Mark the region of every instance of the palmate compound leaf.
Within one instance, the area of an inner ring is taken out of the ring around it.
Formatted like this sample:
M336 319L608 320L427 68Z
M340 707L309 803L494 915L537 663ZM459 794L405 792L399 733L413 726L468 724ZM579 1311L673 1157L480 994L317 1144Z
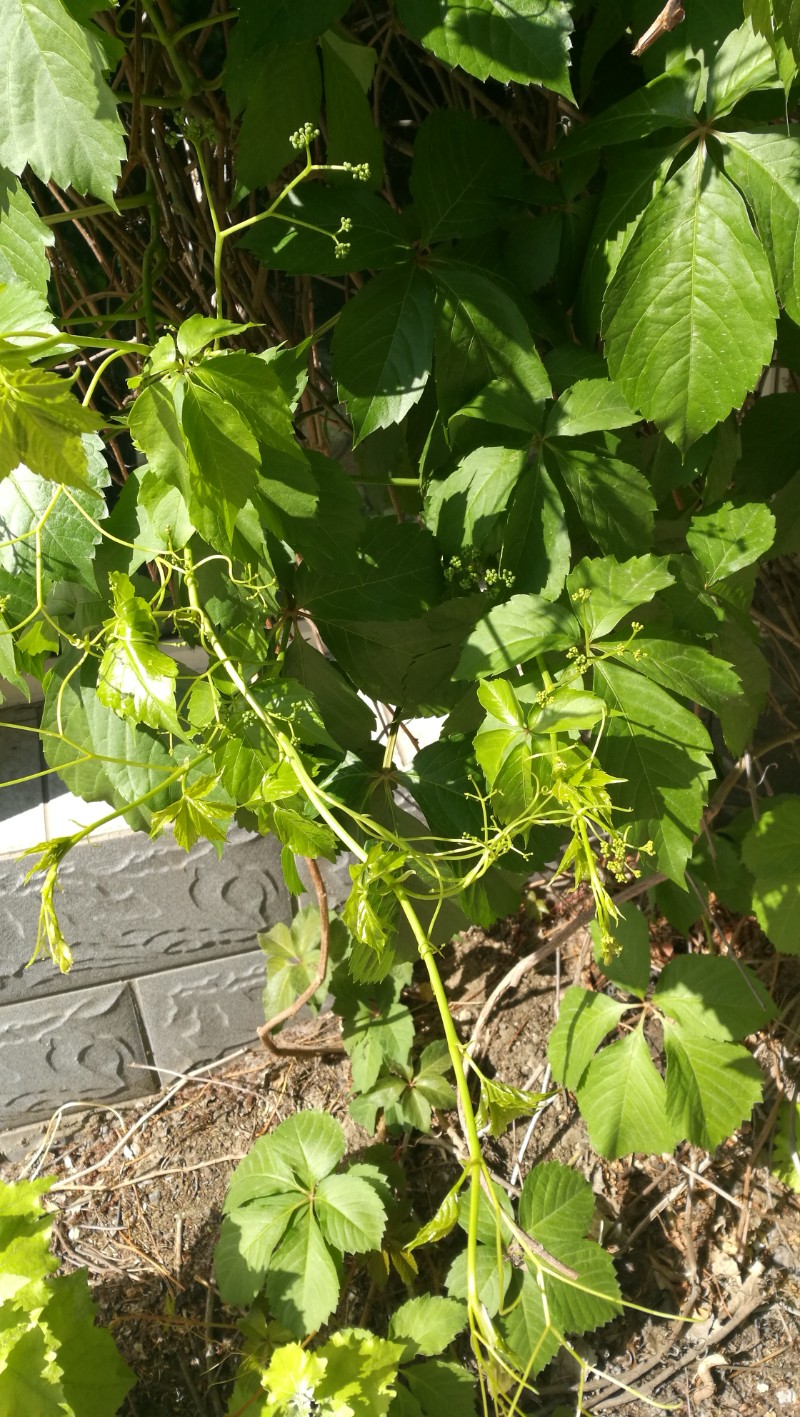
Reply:
M113 95L103 77L99 46L74 20L59 0L4 0L0 10L0 51L4 60L4 80L0 94L0 162L19 176L28 163L44 183L54 180L62 189L71 187L112 203L125 147L123 130Z
M577 1272L577 1281L560 1278L543 1268L537 1280L531 1260L523 1276L516 1272L506 1303L518 1300L502 1324L504 1336L517 1357L525 1364L531 1362L530 1375L538 1373L559 1347L563 1334L589 1332L620 1313L620 1293L611 1258L597 1243L584 1238L591 1223L594 1206L591 1188L582 1176L556 1162L537 1165L526 1178L519 1204L519 1225L555 1257ZM547 1299L546 1313L540 1285L544 1287Z
M536 83L572 99L568 69L571 23L568 6L560 0L468 0L458 7L444 0L399 0L398 11L403 24L439 58L453 66L459 66L480 80L492 78L502 82Z
M106 646L98 673L97 693L101 703L132 723L140 723L157 730L179 732L175 703L175 683L178 671L177 663L158 648L159 631L150 607L144 599L136 595L133 584L124 573L112 572L109 577L113 600L114 617L106 626Z
M414 264L375 276L344 308L339 318L332 344L333 373L352 419L356 444L376 430L400 421L421 397L432 366L434 295L430 275Z
M772 801L749 831L742 845L742 856L745 864L755 878L753 893L753 907L760 925L776 949L788 954L800 954L800 798L787 796Z
M607 293L603 313L603 332L609 369L630 405L639 409L684 450L744 401L771 356L775 336L777 308L768 260L754 232L739 191L716 169L702 144L657 194L643 215L625 251Z

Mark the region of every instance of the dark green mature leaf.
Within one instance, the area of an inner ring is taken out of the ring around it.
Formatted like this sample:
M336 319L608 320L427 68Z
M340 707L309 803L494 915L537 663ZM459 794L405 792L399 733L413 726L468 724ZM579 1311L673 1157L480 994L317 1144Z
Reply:
M440 410L445 422L495 380L520 389L532 406L550 396L550 384L543 366L535 351L531 334L521 312L509 295L488 276L472 267L437 262L430 267L437 286L435 377Z
M586 529L603 551L622 556L632 547L645 548L651 543L656 502L646 478L638 469L616 456L618 441L610 434L577 439L549 438L545 446L545 461L551 474L560 476L574 500Z
M470 453L448 477L429 486L425 508L426 524L436 536L445 553L451 556L468 548L480 548L504 512L514 489L526 467L527 456L524 450L495 447L481 447Z
M504 83L511 81L540 84L568 98L572 97L568 71L571 23L568 8L561 0L505 0L466 0L462 6L455 6L444 0L399 0L398 9L402 22L439 58L453 66L459 66L481 80L492 78Z
M587 124L575 128L557 148L558 156L573 156L605 145L626 144L646 137L666 127L691 128L695 121L695 110L702 70L698 60L690 60L685 65L671 68L607 109Z
M368 94L378 56L373 48L356 43L331 30L321 40L324 78L327 125L327 159L329 163L368 164L370 185L379 189L383 184L383 141L380 131L374 124Z
M0 94L0 162L19 176L28 163L45 184L53 179L62 188L74 187L80 193L91 192L102 200L112 202L125 148L122 125L117 115L114 97L104 79L97 45L66 11L60 0L5 0L0 10L0 52L4 57L6 79Z
M469 634L456 670L456 677L460 679L482 678L489 674L502 672L549 650L567 648L579 637L579 627L572 612L561 605L548 602L535 595L517 595L490 610Z
M399 524L390 518L377 518L368 523L362 532L357 556L334 570L326 568L302 581L303 603L312 609L315 619L328 625L363 620L392 620L414 615L437 599L441 583L440 563L435 541L428 531L409 523Z
M344 273L407 264L412 239L407 231L408 223L383 200L359 184L346 187L325 188L316 182L298 187L283 199L275 216L260 222L244 234L241 245L252 251L270 268L293 274L314 274L338 276ZM344 256L336 256L334 236L343 217L352 223L346 239L350 249ZM323 230L310 230L301 222Z
M707 649L685 638L663 634L638 635L625 657L626 663L665 688L717 713L722 712L731 701L740 698L743 692L742 682L737 674L724 659L718 658Z
M47 765L57 770L68 790L88 801L107 801L120 810L152 790L153 796L144 804L125 813L125 820L135 829L149 829L152 812L164 808L177 798L181 791L177 784L158 790L177 765L160 737L144 726L124 720L100 701L96 687L96 662L90 660L75 672L79 654L72 650L58 658L46 679L42 726L43 751Z
M785 953L800 954L800 806L800 798L782 797L769 805L749 831L743 843L742 854L745 864L754 875L753 906L760 924L775 947Z
M634 904L626 904L624 912L610 927L614 951L612 958L608 959L606 950L603 946L599 921L592 922L590 929L594 946L595 961L609 980L622 990L644 997L650 977L651 958L648 920Z
M603 769L624 780L614 788L614 798L621 809L630 811L631 840L637 845L653 844L657 868L680 884L705 805L707 785L715 774L709 757L712 744L701 722L655 684L625 668L606 662L595 667L596 690L605 700L612 714L603 743L601 758Z
M371 709L350 685L335 665L306 641L302 635L296 635L285 654L284 666L286 673L298 681L313 695L328 733L342 747L360 753L366 751L375 730L375 718Z
M266 7L258 0L240 0L238 7L239 19L231 46L229 62L232 68L245 59L250 51L266 44L285 45L299 40L310 39L320 35L342 16L348 7L348 0L274 0Z
M250 74L247 92L247 104L240 129L237 162L238 179L251 188L267 186L296 155L289 138L307 122L314 123L319 113L322 89L321 73L314 41L308 39L301 42L269 46L260 50L249 63Z
M255 491L260 460L258 446L248 426L233 406L217 393L191 380L185 388L180 420L187 447L190 478L184 492L190 513L199 531L215 545L229 546L238 514Z
M775 533L775 519L764 504L753 502L736 507L727 502L713 512L693 517L687 536L689 547L705 572L705 585L709 587L750 565L766 552L772 544Z
M372 280L345 307L338 320L332 347L333 371L354 425L355 444L377 429L399 422L421 397L431 369L433 344L433 286L427 273L414 264L399 270L384 272Z
M0 546L0 595L4 600L9 623L18 624L36 607L37 598L35 531L41 523L41 587L45 599L60 580L76 582L88 590L96 590L92 561L101 534L86 517L101 524L107 515L102 493L109 483L108 472L98 439L87 437L85 447L87 462L87 481L93 490L74 493L74 502L54 484L50 483L21 467L0 482L0 540L14 544ZM58 492L58 498L44 521L45 515Z
M558 490L540 457L534 465L525 468L519 480L506 520L501 553L501 569L513 577L512 588L519 593L529 592L540 595L544 600L555 600L562 590L570 562L570 544L563 504Z
M472 237L496 229L508 209L505 199L521 193L524 188L525 171L519 152L505 130L473 119L466 113L444 109L434 111L421 126L415 141L411 188L421 223L421 238L423 245L467 234Z
M752 229L741 195L715 168L701 144L695 153L653 199L625 250L607 294L603 313L603 331L610 372L626 398L684 450L744 401L772 354L777 310L767 258Z
M0 168L0 283L20 281L45 298L50 270L45 248L53 245L54 238L50 230L40 219L27 192L13 175Z
M46 370L27 367L0 368L0 479L22 465L45 480L84 490L91 485L87 476L87 446L82 435L93 432L102 426L102 419L90 409L83 407L73 395L70 381Z
M591 641L601 640L632 611L652 600L657 593L673 584L674 578L668 567L668 558L646 555L619 562L612 556L596 559L583 558L569 575L567 585L576 614Z

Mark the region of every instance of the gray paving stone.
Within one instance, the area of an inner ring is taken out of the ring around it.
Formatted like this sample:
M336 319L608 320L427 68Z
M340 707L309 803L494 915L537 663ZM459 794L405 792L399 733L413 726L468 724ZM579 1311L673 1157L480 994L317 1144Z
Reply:
M114 984L0 1007L0 1125L17 1126L50 1116L59 1104L74 1100L109 1101L146 1095L159 1085L149 1068L130 1068L130 1063L148 1064L147 1053L131 986Z
M73 949L75 962L68 975L60 975L48 958L25 970L35 942L38 899L36 883L23 886L24 866L11 859L0 860L0 1005L126 979L240 953L255 946L257 934L280 920L289 921L292 908L280 874L278 842L234 831L220 861L210 843L199 842L188 856L167 835L153 843L141 833L79 845L63 862L58 910L63 932Z
M163 1080L167 1084L175 1079L170 1070L182 1072L215 1059L241 1045L257 1042L256 1029L264 1020L262 997L265 980L264 957L259 950L220 960L188 966L168 973L141 979L135 985L143 1021L152 1045L155 1064L165 1070Z

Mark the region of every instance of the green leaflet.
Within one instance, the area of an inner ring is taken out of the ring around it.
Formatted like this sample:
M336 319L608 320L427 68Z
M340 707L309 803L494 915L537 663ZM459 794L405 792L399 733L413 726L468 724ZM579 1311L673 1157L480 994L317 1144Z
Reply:
M464 1328L466 1321L466 1312L462 1303L452 1299L430 1295L425 1295L409 1300L394 1312L390 1321L389 1334L391 1338L404 1344L404 1362L420 1355L431 1357L442 1353Z
M706 110L708 117L716 120L728 113L743 96L757 89L771 87L776 77L775 57L768 42L762 37L756 34L750 22L746 21L744 25L728 34L720 46L709 71L706 98Z
M572 612L561 605L550 603L535 595L516 595L484 616L467 638L456 672L458 679L479 678L511 668L549 650L566 648L576 640L579 630Z
M494 78L505 84L511 81L541 84L568 98L572 97L568 69L571 23L567 6L557 0L543 8L536 0L515 0L505 5L496 0L466 0L462 10L437 0L400 0L398 9L402 22L439 58L453 66L459 66L479 79Z
M772 544L775 533L775 520L768 508L756 502L736 507L726 502L715 512L693 518L687 534L688 545L705 572L707 588L751 564L766 552Z
M19 281L28 286L44 299L46 295L50 270L45 248L52 246L54 239L49 229L40 219L27 192L13 175L0 168L0 283Z
M545 439L554 436L576 438L590 433L624 427L636 423L639 417L628 406L617 387L608 380L600 379L587 379L578 381L562 394L549 412L544 431Z
M247 102L240 129L237 159L237 174L240 181L251 188L263 187L272 182L295 155L289 139L306 122L314 122L318 117L322 88L321 73L315 45L311 38L300 42L263 47L248 60Z
M760 924L776 948L791 955L800 953L800 834L800 801L794 797L782 797L772 801L749 831L742 845L742 856L746 866L754 874L753 907Z
M43 370L24 367L3 367L0 356L0 480L22 465L43 479L82 490L90 486L87 474L87 450L82 435L93 432L102 426L102 420L91 410L83 407L72 394L70 381Z
M369 169L371 187L380 188L383 182L383 142L379 129L374 126L368 95L377 58L374 49L344 39L330 30L323 38L321 44L325 90L328 144L327 158L330 163L349 162L355 164L367 163Z
M524 192L525 170L518 151L504 129L474 119L457 111L435 110L421 126L415 143L411 190L421 222L421 239L424 245L468 234L473 237L496 228L509 206L509 199Z
M408 966L400 966L379 982L366 983L354 981L343 964L336 970L331 983L336 1010L343 1022L342 1039L351 1061L354 1087L360 1092L366 1092L374 1085L383 1067L396 1065L403 1068L407 1065L414 1037L414 1027L410 1009L400 1001L400 993L409 981Z
M136 594L129 578L122 573L112 572L109 578L113 599L114 617L106 626L105 649L98 673L98 697L103 704L131 722L170 732L179 732L175 703L175 682L178 672L176 662L158 648L159 631L149 604Z
M425 514L426 524L436 536L445 553L451 556L462 550L481 547L502 515L515 488L526 467L526 455L523 450L499 448L479 448L462 460L457 470L441 481L430 485L426 499Z
M595 667L595 687L612 714L602 746L601 760L606 772L625 780L614 788L614 798L619 807L630 812L631 838L638 845L652 844L657 868L679 883L699 828L708 784L714 774L710 760L711 742L700 721L656 685L627 669L606 662Z
M610 372L630 404L652 420L684 451L743 401L770 358L775 334L776 303L767 259L752 230L743 201L734 187L716 170L702 145L654 197L626 248L607 293L603 313L603 333Z
M612 556L596 559L582 559L567 578L567 588L577 616L590 642L603 639L632 611L652 600L656 594L673 584L674 578L668 567L667 558L647 555L619 562Z
M639 470L617 456L618 442L611 433L581 438L562 438L549 435L544 444L544 459L550 473L564 483L578 510L582 522L602 551L623 556L631 546L646 547L651 543L656 502L647 481Z
M559 491L540 457L533 465L525 468L512 498L504 528L500 569L513 579L512 583L514 591L538 594L546 601L555 600L560 594L570 565L570 544L564 508Z
M428 274L415 265L376 276L349 302L340 315L333 341L333 371L353 422L356 444L372 432L400 421L421 397L431 369L433 338L433 288Z
M778 131L755 131L720 134L726 172L741 190L753 212L758 230L768 256L774 282L781 302L793 320L800 321L800 176L797 169L797 138Z
M98 48L92 38L68 14L60 0L6 0L0 14L0 50L5 58L7 79L0 97L0 163L19 175L28 163L45 184L52 178L62 188L74 187L80 193L91 192L102 200L112 203L125 147L122 125L117 115L114 98L103 77Z
M695 60L690 60L685 65L672 67L603 112L590 123L575 129L559 146L559 155L572 156L609 144L626 144L646 137L666 127L689 128L693 126L702 66Z
M390 1131L415 1129L424 1132L430 1131L433 1107L450 1111L456 1104L456 1094L444 1075L453 1069L446 1044L442 1039L426 1045L414 1069L398 1066L399 1075L392 1075L388 1070L380 1074L375 1083L350 1105L351 1116L368 1131L374 1132L377 1109L382 1109L387 1127Z
M266 982L263 997L264 1015L267 1020L286 1009L305 991L317 974L320 954L320 923L318 909L307 906L301 909L293 919L290 927L280 922L257 938L265 959ZM316 992L308 1002L308 1006L315 1010L321 1007L327 994L333 960L341 954L346 944L346 934L340 922L334 918L330 922L330 957L325 977Z
M609 961L602 948L600 929L597 921L592 922L590 929L594 946L595 960L607 978L619 988L643 999L650 978L651 960L648 920L634 904L627 904L625 910L611 928L614 944L614 955Z

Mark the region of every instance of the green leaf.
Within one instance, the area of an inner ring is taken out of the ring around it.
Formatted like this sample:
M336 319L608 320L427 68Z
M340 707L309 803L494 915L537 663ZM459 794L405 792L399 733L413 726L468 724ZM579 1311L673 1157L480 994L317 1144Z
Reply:
M609 928L614 941L615 951L611 959L607 959L601 945L601 931L598 921L591 922L590 929L594 946L595 960L608 979L618 987L641 998L645 995L650 976L651 960L648 920L634 904L627 904L625 911Z
M431 369L433 338L433 288L428 274L415 265L375 276L343 309L337 324L332 346L333 372L353 422L356 445L371 432L400 421L421 397Z
M403 1371L403 1375L417 1404L417 1409L422 1417L440 1417L444 1411L451 1417L475 1417L476 1384L472 1373L456 1364L433 1360L420 1364L416 1364Z
M758 560L771 546L775 533L775 518L765 505L756 502L735 506L727 502L711 513L693 517L686 535L689 548L704 570L706 588L711 586Z
M480 678L509 669L549 650L568 648L578 637L578 627L572 612L560 605L551 603L533 595L514 595L509 601L492 609L479 622L467 638L455 674L458 679Z
M744 401L771 357L776 327L776 307L768 261L751 227L744 203L735 188L715 169L702 146L654 197L626 248L606 296L602 323L609 369L626 399L684 450Z
M468 548L480 548L505 510L512 492L524 470L527 459L524 451L499 447L481 447L462 460L457 469L446 478L430 485L425 506L426 525L436 536L446 555L453 555Z
M762 1096L762 1076L758 1065L745 1048L702 1036L667 1023L663 1029L667 1065L666 1084L667 1112L673 1125L694 1144L706 1150L713 1150L748 1118Z
M539 594L546 601L555 600L561 592L570 564L570 544L563 503L558 489L544 466L543 459L539 458L534 465L524 469L511 502L505 525L501 555L501 569L513 577L513 588L519 593Z
M285 45L294 41L313 38L320 35L344 14L348 7L348 0L273 0L267 8L257 0L240 0L238 7L239 18L231 51L231 62L235 64L251 50L266 43Z
M637 636L629 651L625 651L626 661L647 677L669 690L718 713L723 712L730 702L741 697L743 690L740 678L725 660L717 657L708 650L684 637L649 634Z
M618 440L609 434L578 439L547 441L544 454L549 471L560 476L576 504L584 526L603 551L622 556L633 546L647 547L652 539L656 502L646 478L637 468L617 457Z
M178 328L176 338L177 349L186 361L191 360L214 341L242 333L254 326L249 323L242 324L223 319L211 318L196 314L181 322Z
M114 618L106 625L106 646L98 673L97 690L99 701L128 721L171 732L179 732L175 701L175 685L178 669L177 663L158 648L159 631L149 603L135 594L132 582L124 573L112 572L109 578L113 599Z
M214 776L202 775L191 781L184 780L182 792L178 800L167 807L153 813L150 834L154 839L168 826L172 826L176 843L188 853L200 838L211 841L220 856L232 821L235 803Z
M72 186L79 194L89 192L111 204L125 151L123 130L112 93L104 79L97 44L67 13L60 0L5 0L0 10L0 50L3 54L7 81L0 95L0 163L19 176L28 163L44 183L54 180L63 190Z
M149 801L125 813L127 824L137 830L149 829L152 812L169 805L181 792L177 783L158 791L167 776L175 772L176 762L163 742L152 730L124 719L101 701L96 688L96 663L90 660L77 669L81 652L72 650L60 656L46 678L41 737L46 764L57 771L68 790L88 801L108 801L119 811L152 791Z
M595 993L573 986L563 994L558 1020L551 1032L548 1047L548 1055L554 1078L572 1091L578 1088L599 1045L609 1032L615 1028L627 1007L603 994Z
M655 684L628 670L607 662L595 665L596 691L604 699L612 713L603 743L601 758L604 770L624 781L613 790L617 807L630 812L631 840L640 846L652 843L658 869L680 884L699 827L709 782L715 774L708 755L712 744L701 721Z
M690 60L684 65L670 68L602 112L587 124L576 128L558 145L557 154L566 158L607 145L626 144L639 140L666 127L689 128L693 126L702 69L697 60Z
M496 229L508 207L504 199L523 192L525 171L518 151L504 128L477 121L466 113L440 108L432 112L420 127L416 137L410 185L421 224L421 239L423 246L467 234L472 238Z
M36 1325L21 1334L5 1357L4 1366L0 1372L0 1411L25 1414L25 1417L64 1417L65 1411L62 1371L54 1359L53 1350L42 1328Z
M27 192L13 175L0 168L0 283L20 281L45 299L51 270L45 249L53 245L54 238L49 228L41 221Z
M772 87L776 77L776 63L770 44L755 33L751 23L747 21L743 25L727 34L720 45L709 71L706 95L706 113L709 120L717 120L726 114L746 95L758 89Z
M191 380L186 383L180 417L181 427L186 441L190 474L187 485L182 488L192 518L199 531L215 546L229 547L237 515L255 491L260 460L258 446L250 429L232 405L197 381Z
M800 1192L800 1167L797 1160L797 1138L800 1134L800 1105L784 1102L780 1108L773 1138L773 1145L771 1163L771 1171L784 1185L795 1192Z
M327 162L335 163L367 164L370 174L370 185L378 189L383 184L383 143L380 131L374 124L368 94L377 57L375 50L343 38L334 31L329 31L321 40L327 121Z
M577 1095L581 1112L586 1122L592 1146L603 1156L614 1159L636 1152L671 1153L677 1139L677 1130L667 1114L665 1083L652 1063L649 1046L640 1028L636 1028L626 1037L602 1050L590 1063Z
M769 805L749 831L742 845L743 860L754 877L753 906L759 923L776 949L788 954L800 954L800 802L798 797L783 797Z
M75 582L89 590L96 590L92 560L102 534L86 518L102 524L107 514L102 493L110 481L98 438L86 438L87 480L93 490L76 492L72 501L53 484L21 467L0 482L0 520L3 541L14 543L0 547L0 591L9 623L18 624L34 610L38 602L36 551L36 531L39 527L41 592L46 599L61 580Z
M482 1078L476 1120L479 1129L488 1128L489 1135L496 1138L502 1135L513 1121L524 1116L530 1116L549 1095L548 1093L532 1093L513 1087L498 1080Z
M775 1007L767 991L753 972L733 959L701 955L675 957L661 972L652 1002L680 1026L681 1034L692 1032L699 1037L731 1042L763 1029L775 1016Z
M597 1243L583 1239L594 1216L594 1195L586 1179L568 1167L555 1162L538 1164L526 1177L519 1203L520 1225L556 1257L578 1271L578 1281L567 1283L548 1274L543 1275L552 1319L561 1332L587 1332L606 1322L620 1311L620 1293L611 1258Z
M91 410L83 407L72 394L71 382L45 370L29 368L4 368L0 365L0 480L23 465L43 479L82 490L90 486L87 467L87 445L81 435L93 432L102 426L102 419Z
M402 1352L400 1345L389 1342L361 1329L335 1331L318 1352L326 1362L325 1372L314 1390L321 1411L352 1413L354 1417L384 1417L393 1401L394 1393L393 1386Z
M375 718L369 707L358 695L334 664L306 641L302 635L296 635L289 646L284 659L285 672L305 687L313 696L319 707L326 729L340 746L360 754L365 752L375 730Z
M238 179L249 188L267 187L296 156L289 137L307 122L314 123L319 114L322 86L320 68L315 44L311 38L300 42L269 46L258 51L248 62L247 102L240 130L236 168ZM237 106L232 94L233 107Z
M550 411L544 430L544 437L576 437L597 431L609 430L628 426L639 421L638 415L631 410L615 385L605 379L587 379L578 381L563 393Z
M460 67L480 80L492 78L502 82L536 83L572 99L568 70L571 23L568 7L559 0L552 0L544 7L539 0L465 0L463 6L457 7L440 0L399 0L398 11L401 21L438 58L454 67Z
M96 1307L89 1289L86 1271L78 1271L61 1277L52 1284L52 1295L39 1321L57 1346L57 1362L62 1371L62 1389L68 1412L76 1417L115 1417L127 1393L136 1385L136 1376L122 1359L110 1334L95 1325Z
M271 1309L281 1323L299 1339L320 1328L334 1311L339 1299L340 1281L337 1266L310 1211L306 1209L272 1256L266 1280L266 1294Z
M265 1018L269 1019L291 1005L308 987L317 974L320 951L320 928L319 913L314 907L304 907L292 920L291 927L279 922L267 933L259 935L258 942L265 957L266 981L263 998ZM312 1006L320 1005L320 991L309 1001Z
M674 577L669 570L667 558L645 555L620 563L612 556L596 559L582 559L567 578L567 587L576 613L591 641L601 640L633 610L651 601L656 594L674 583Z
M441 1354L464 1328L466 1323L466 1310L464 1304L453 1299L426 1294L409 1300L398 1308L392 1315L389 1327L389 1338L404 1344L404 1353L402 1361L406 1362L420 1355L431 1357Z
M408 522L400 523L388 518L373 518L363 529L357 551L345 561L341 557L337 567L322 567L301 580L303 603L311 609L315 620L327 627L341 623L349 625L356 621L392 621L415 615L438 600L442 583L439 551L431 533Z
M289 807L275 806L272 810L270 818L272 829L281 842L296 855L311 857L321 856L333 862L339 853L339 843L329 827Z
M334 973L332 987L336 1012L342 1017L342 1035L344 1046L351 1060L354 1088L363 1093L375 1084L384 1064L407 1065L414 1036L414 1026L410 1010L400 1002L400 993L408 978L406 968L401 968L379 982L366 984L353 981L343 966Z
M534 405L550 396L550 385L544 367L535 351L532 337L521 311L508 294L490 277L472 267L436 261L429 266L437 287L435 362L436 387L440 411L445 422L495 380L520 389Z
M379 1248L386 1223L386 1211L374 1188L365 1179L346 1174L326 1176L315 1190L314 1211L323 1234L329 1243L339 1250L348 1253L362 1253Z

